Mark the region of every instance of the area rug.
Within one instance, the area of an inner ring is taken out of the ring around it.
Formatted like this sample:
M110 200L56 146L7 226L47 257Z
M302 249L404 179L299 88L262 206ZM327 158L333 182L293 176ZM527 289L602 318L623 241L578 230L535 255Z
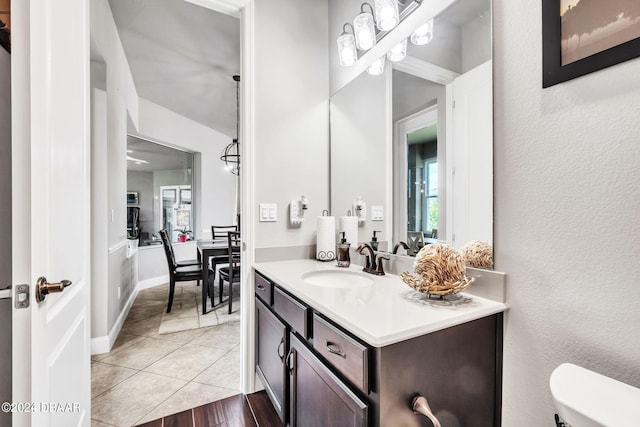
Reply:
M240 303L238 290L236 289L233 296L233 305L234 313L228 314L228 304L224 303L214 310L211 310L211 301L207 298L207 313L203 315L202 312L201 288L194 282L182 282L176 284L174 299L171 312L163 314L158 333L161 334L166 334L207 327L225 324L231 322L236 322L240 320L240 315L239 311Z

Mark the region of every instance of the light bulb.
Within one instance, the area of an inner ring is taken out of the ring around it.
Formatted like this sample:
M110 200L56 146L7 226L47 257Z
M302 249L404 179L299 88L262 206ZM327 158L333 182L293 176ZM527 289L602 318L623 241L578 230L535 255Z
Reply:
M373 75L381 75L384 71L385 60L385 56L382 56L371 64L366 70L368 74Z
M411 36L411 42L415 45L423 45L427 44L433 40L433 28L434 22L432 18L431 20L417 28Z
M353 65L357 61L357 57L355 39L354 34L344 33L337 40L339 60L340 65L345 67Z
M375 3L376 22L377 28L382 31L387 31L393 29L399 22L399 14L398 5L396 0L375 0L374 5Z
M373 14L364 12L356 16L353 23L355 34L356 47L361 50L367 50L374 46L376 41Z
M394 46L387 54L387 58L391 61L395 62L403 60L406 56L407 43L407 39L406 39Z

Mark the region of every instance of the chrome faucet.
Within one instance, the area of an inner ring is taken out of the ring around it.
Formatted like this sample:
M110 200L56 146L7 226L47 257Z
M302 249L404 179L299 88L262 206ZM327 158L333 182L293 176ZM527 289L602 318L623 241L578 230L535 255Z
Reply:
M380 255L378 256L369 243L362 243L356 250L356 252L366 257L365 265L363 271L371 274L380 275L385 275L385 273L382 264L383 259L389 260L390 258L385 255ZM369 253L362 253L366 249Z

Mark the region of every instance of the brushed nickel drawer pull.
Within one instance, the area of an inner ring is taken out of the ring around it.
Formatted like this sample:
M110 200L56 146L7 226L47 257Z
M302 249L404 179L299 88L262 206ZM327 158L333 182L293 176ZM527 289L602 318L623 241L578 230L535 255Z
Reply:
M283 336L277 348L277 352L281 362L283 362L285 357L284 348L285 340L284 336ZM281 352L282 349L282 354Z
M257 285L257 289L261 291L265 290L265 289L264 285Z
M346 355L336 344L329 341L326 341L326 348L330 353L338 355L343 358L346 358Z

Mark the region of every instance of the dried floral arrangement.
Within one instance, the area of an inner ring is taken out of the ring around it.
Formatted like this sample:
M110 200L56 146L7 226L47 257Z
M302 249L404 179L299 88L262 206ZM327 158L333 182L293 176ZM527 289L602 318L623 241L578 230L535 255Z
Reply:
M493 265L493 250L492 245L484 241L472 240L463 247L462 252L464 259L465 265L477 268L491 268Z
M462 254L449 245L440 243L425 245L417 254L414 264L414 274L407 272L401 273L401 277L404 282L418 291L426 294L442 296L457 293L465 290L473 283L474 279L466 276L465 264Z

